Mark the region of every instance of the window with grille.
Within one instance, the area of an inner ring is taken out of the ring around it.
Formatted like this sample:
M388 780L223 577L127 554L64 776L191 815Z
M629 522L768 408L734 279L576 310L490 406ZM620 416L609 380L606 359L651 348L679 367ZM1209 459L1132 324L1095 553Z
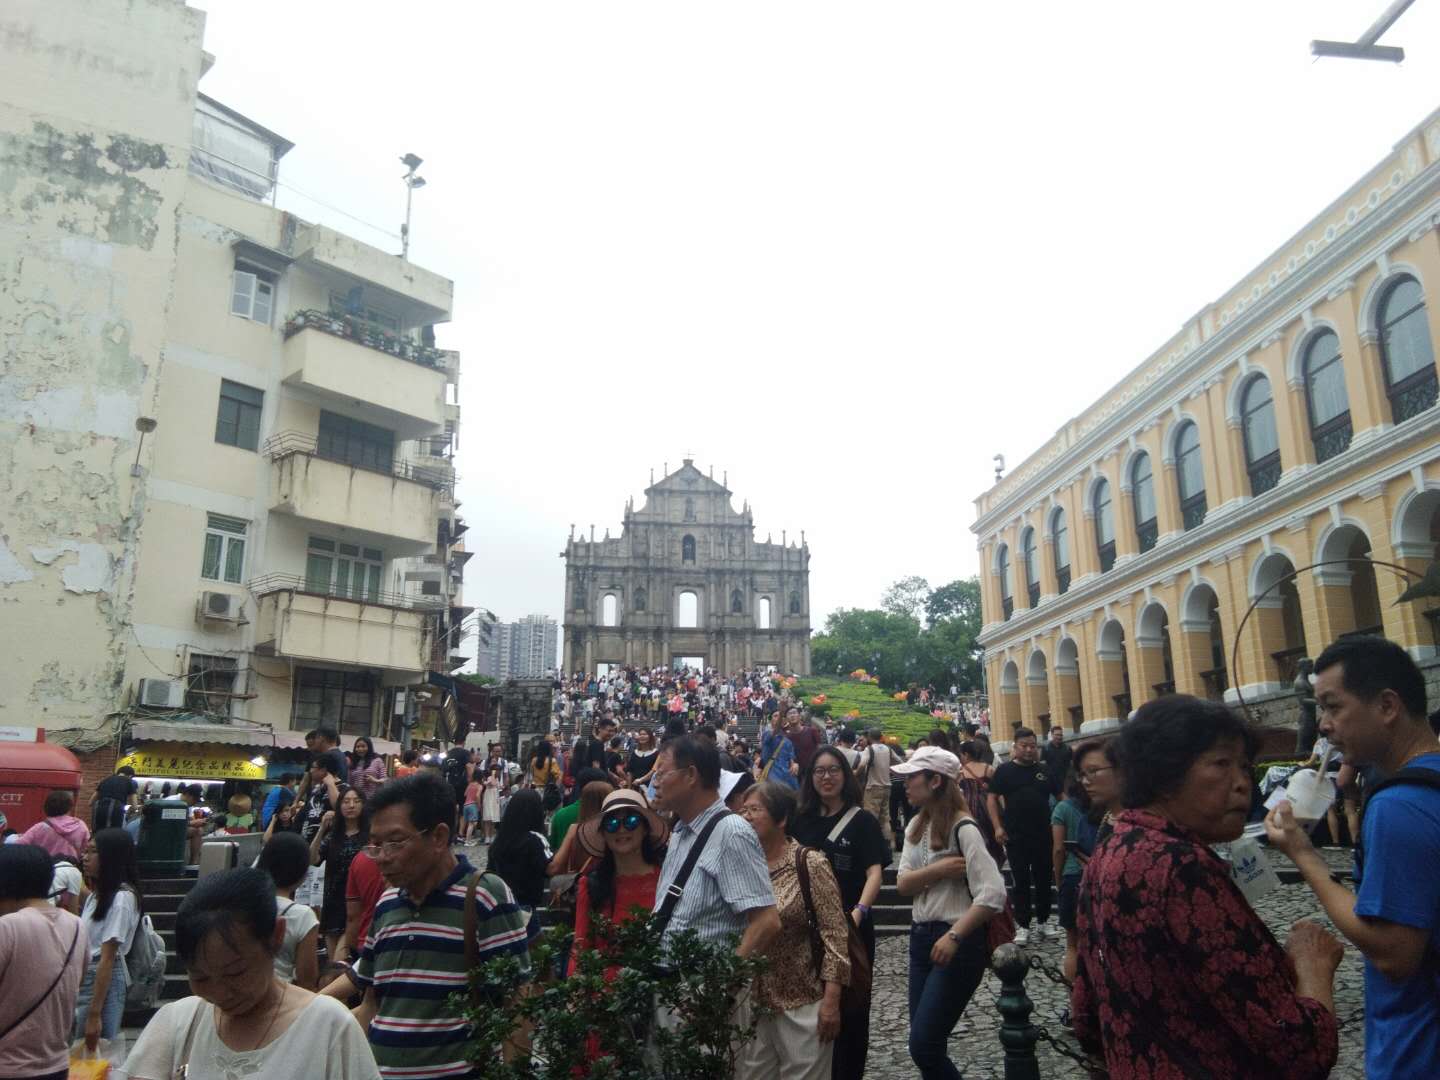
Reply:
M1268 379L1259 375L1245 387L1241 403L1242 429L1247 470L1253 495L1260 495L1278 485L1281 472L1281 464L1273 399Z
M1109 481L1102 478L1096 485L1093 498L1093 504L1098 558L1101 573L1107 572L1113 567L1116 557L1114 522Z
M1437 401L1437 373L1432 343L1427 322L1423 291L1415 279L1407 275L1400 278L1387 288L1379 308L1379 331L1387 392L1394 422L1400 423L1434 406Z
M1186 422L1177 434L1175 443L1177 483L1183 529L1187 531L1203 523L1207 510L1204 471L1198 428L1194 422Z
M1001 544L997 556L997 564L999 572L1003 618L1008 621L1012 616L1014 607L1012 593L1010 558L1008 545Z
M1348 449L1352 435L1352 426L1339 339L1335 333L1327 329L1316 333L1306 347L1303 360L1303 374L1312 439L1317 463L1327 461Z
M233 696L237 693L238 663L233 657L192 654L190 658L186 691L186 708L193 711L223 716L229 716Z
M1033 608L1038 605L1041 591L1037 567L1035 533L1034 528L1026 528L1022 538L1022 561L1024 569L1029 607Z
M327 459L378 471L390 472L393 468L395 436L393 431L327 411L321 410L316 454Z
M311 535L308 542L305 582L305 591L357 600L379 601L385 558L381 550L336 541Z
M1057 576L1057 593L1063 595L1068 591L1071 576L1068 531L1065 511L1061 508L1057 508L1052 519L1052 544Z
M215 442L251 451L257 450L263 403L263 391L234 382L222 379L218 405L215 438Z
M375 677L369 672L353 672L301 667L296 670L293 716L294 726L299 729L327 726L333 727L343 734L370 736L376 690Z
M207 515L207 527L205 532L201 577L208 580L238 583L243 582L245 559L246 537L248 525L246 521L212 513Z
M233 270L231 313L267 325L271 323L273 312L276 278L274 274L259 267L237 261Z
M1141 452L1135 459L1131 469L1131 478L1137 536L1139 551L1143 553L1152 549L1158 541L1158 530L1156 502L1151 460L1148 453Z

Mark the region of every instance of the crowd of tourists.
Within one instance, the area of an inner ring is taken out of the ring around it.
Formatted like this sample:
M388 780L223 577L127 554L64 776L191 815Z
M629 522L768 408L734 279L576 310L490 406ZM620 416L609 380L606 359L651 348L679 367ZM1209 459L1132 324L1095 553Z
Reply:
M912 1068L924 1079L961 1076L965 1048L951 1039L999 944L1064 933L1072 1035L1112 1077L1327 1077L1338 1057L1334 978L1346 941L1364 955L1366 1075L1397 1080L1440 1073L1440 744L1427 718L1423 675L1404 649L1377 638L1350 638L1327 649L1314 664L1321 730L1363 784L1353 892L1335 879L1286 800L1263 816L1268 845L1293 859L1335 932L1302 919L1281 943L1250 906L1217 846L1238 840L1255 815L1255 732L1227 706L1176 694L1147 702L1111 738L1076 741L1017 729L1004 762L975 723L946 724L904 748L879 732L821 725L767 673L636 672L561 683L554 729L510 763L498 744L475 756L459 745L428 766L365 782L371 760L361 749L341 756L324 732L292 796L260 808L266 841L255 866L205 875L180 903L173 938L193 995L163 1006L145 1026L120 1073L141 1080L233 1077L463 1077L475 1069L472 1030L459 1001L474 967L507 956L536 984L558 979L637 914L649 912L663 954L682 932L767 963L747 993L717 1004L751 1034L735 1053L739 1079L864 1077L874 1024L908 1023ZM68 792L53 793L43 822L0 849L0 1077L65 1077L72 1043L92 1046L118 1032L137 940L149 933L131 833L110 821L80 822ZM875 958L874 909L888 865L910 905L907 1018L872 1013L868 991ZM543 923L573 909L573 945L558 971L532 966L529 955ZM736 706L760 721L753 747L733 733ZM657 1008L648 1030L674 1029L686 1020ZM567 716L588 725L577 739L562 736ZM594 1030L587 1043L595 1057L611 1034ZM228 808L242 828L250 807Z

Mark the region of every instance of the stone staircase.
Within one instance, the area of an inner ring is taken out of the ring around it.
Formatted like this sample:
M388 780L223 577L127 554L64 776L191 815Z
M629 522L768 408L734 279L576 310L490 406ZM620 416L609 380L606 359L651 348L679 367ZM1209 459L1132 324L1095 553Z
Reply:
M195 877L142 877L143 905L155 928L165 942L167 957L165 983L161 996L161 1004L190 995L190 989L184 967L175 951L175 928L176 912L185 895L195 886ZM127 1028L141 1028L153 1014L154 1010L126 1010L122 1025Z

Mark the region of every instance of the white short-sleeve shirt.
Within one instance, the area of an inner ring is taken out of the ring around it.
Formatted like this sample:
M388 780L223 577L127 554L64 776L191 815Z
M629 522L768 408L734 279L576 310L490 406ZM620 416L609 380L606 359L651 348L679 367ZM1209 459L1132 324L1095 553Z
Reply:
M184 1063L185 1041L192 1028L188 1080L368 1080L380 1080L381 1076L363 1030L347 1008L335 999L316 995L279 1038L257 1051L233 1051L220 1040L215 1027L215 1008L194 995L166 1005L155 1014L130 1052L126 1065L129 1080L170 1080Z
M275 955L274 964L276 976L286 982L294 981L296 962L296 950L306 935L318 925L318 919L313 909L307 905L277 896L277 916L285 920L285 933L279 949Z
M92 963L98 960L104 943L114 941L118 943L118 951L122 956L130 950L139 920L139 911L135 894L128 888L121 888L116 893L104 918L98 921L93 917L98 905L97 895L93 892L88 895L81 916L89 936L90 956Z

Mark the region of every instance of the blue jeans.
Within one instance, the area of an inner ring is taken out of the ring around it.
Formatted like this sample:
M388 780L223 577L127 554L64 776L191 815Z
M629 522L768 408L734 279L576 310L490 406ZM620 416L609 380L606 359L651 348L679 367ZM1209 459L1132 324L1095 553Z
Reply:
M909 943L909 1007L910 1021L909 1052L923 1080L957 1080L962 1075L948 1056L947 1041L970 999L982 980L989 959L984 929L971 933L959 946L954 957L946 967L937 967L931 963L931 948L950 928L951 922L928 922L912 924Z
M114 963L107 996L102 1008L100 1038L108 1040L113 1038L121 1031L121 1020L125 1003L127 983L123 957L117 955ZM75 1021L72 1039L83 1039L86 1020L89 1013L94 990L94 982L99 963L97 958L87 966L79 989L75 1007Z

